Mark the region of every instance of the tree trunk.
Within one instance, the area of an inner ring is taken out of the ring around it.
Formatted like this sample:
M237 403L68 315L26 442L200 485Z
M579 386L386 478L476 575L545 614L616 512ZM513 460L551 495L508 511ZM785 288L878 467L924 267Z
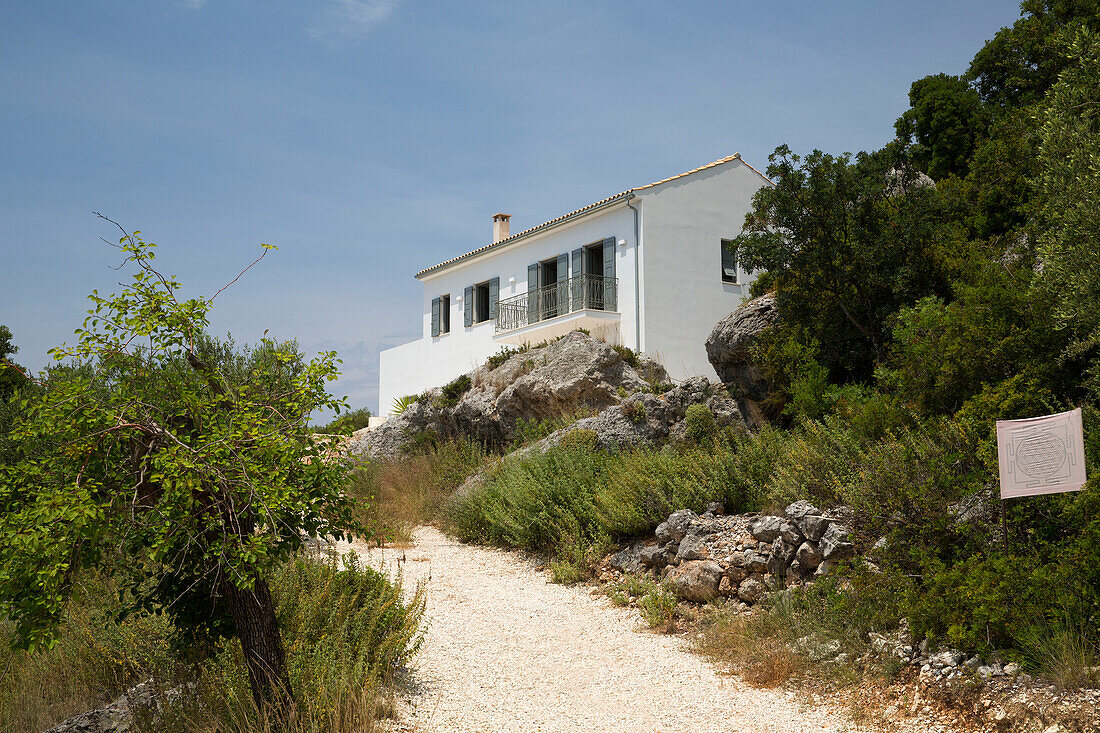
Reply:
M231 582L224 583L223 594L242 646L254 699L260 711L273 714L277 723L286 723L294 704L282 640L269 587L264 578L256 574L253 587L244 591Z

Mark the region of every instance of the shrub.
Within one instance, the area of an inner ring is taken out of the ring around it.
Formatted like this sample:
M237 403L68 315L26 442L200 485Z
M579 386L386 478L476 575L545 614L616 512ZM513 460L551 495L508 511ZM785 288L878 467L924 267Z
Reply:
M600 449L598 433L594 430L583 428L574 428L565 433L561 438L559 445L563 450L578 451L594 451Z
M626 364L635 369L639 367L639 360L637 352L621 344L611 344L611 348L615 350Z
M662 585L656 585L651 591L639 598L638 603L644 619L651 628L662 628L666 630L671 630L671 625L675 616L677 605L677 599L674 593Z
M332 422L324 426L314 428L315 432L321 434L350 435L357 430L368 426L371 413L366 407L348 412L335 418Z
M743 493L735 455L726 451L688 450L674 453L645 449L615 453L595 452L574 443L539 452L505 458L477 488L455 499L445 510L446 525L463 540L525 549L576 558L577 548L602 547L610 540L631 537L651 530L676 509L687 507L700 511L711 501L720 501L730 510L756 508Z
M637 424L643 422L646 418L646 414L644 404L640 401L630 401L622 404L620 408L623 415L631 422Z
M693 404L688 407L685 416L685 439L692 444L699 445L713 444L718 436L718 427L713 414L707 406L702 404Z
M486 360L485 365L489 371L493 371L507 361L511 356L528 351L531 347L525 343L522 347L513 347L503 346L497 353L492 355Z
M199 730L249 731L271 729L272 721L262 721L255 708L238 640L221 642L209 656L177 657L170 642L174 631L166 615L134 615L118 620L122 606L114 579L87 572L78 585L80 590L68 610L55 647L35 653L17 652L10 658L0 691L0 730L43 730L74 714L96 707L141 681L152 679L155 689L179 691L162 699L165 709L155 720L149 710L135 710L138 730L170 733ZM373 729L382 685L391 681L398 667L407 663L421 644L420 622L426 597L419 589L404 603L400 582L394 584L350 555L318 561L299 558L282 565L272 576L270 585L287 653L288 667L299 705L299 718L281 728L292 733L322 730L340 733ZM11 627L3 621L0 631L8 642Z
M446 385L442 388L439 403L444 406L451 407L455 406L463 395L470 389L472 383L469 375L463 374Z

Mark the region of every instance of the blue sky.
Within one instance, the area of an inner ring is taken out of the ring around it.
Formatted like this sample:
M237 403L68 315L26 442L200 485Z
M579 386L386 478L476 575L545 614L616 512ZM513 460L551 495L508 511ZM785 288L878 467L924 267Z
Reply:
M419 290L413 272L489 241L492 212L511 212L513 230L523 229L612 193L690 169L736 151L762 170L776 145L838 152L877 148L892 137L892 122L905 109L909 83L929 73L961 73L984 40L1019 16L1014 2L566 2L418 2L395 0L240 1L222 0L38 0L6 4L0 39L0 315L21 350L16 360L36 370L47 364L46 350L72 337L93 287L109 293L118 280L117 253L99 240L118 235L91 213L100 211L159 244L159 262L193 294L212 294L258 254L260 241L280 247L219 298L213 316L214 332L253 342L267 330L281 338L297 337L305 350L337 349L346 371L334 390L355 405L377 409L377 352L419 334Z

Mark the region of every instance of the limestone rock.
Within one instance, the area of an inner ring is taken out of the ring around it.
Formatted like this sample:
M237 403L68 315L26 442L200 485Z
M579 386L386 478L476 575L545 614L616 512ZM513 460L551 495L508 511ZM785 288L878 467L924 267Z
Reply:
M809 571L818 568L824 559L822 554L816 546L809 542L803 542L798 548L796 552L797 559L801 566Z
M850 532L843 525L831 523L822 537L819 546L823 559L828 560L838 559L851 555L854 551L854 546L850 539Z
M771 516L770 515L760 517L751 524L749 531L754 538L762 542L770 543L780 536L784 521L781 517Z
M697 602L705 602L711 600L718 594L720 582L723 576L723 570L717 563L707 560L695 560L682 563L669 572L666 579L676 594L682 599Z
M775 297L769 294L745 302L716 325L705 344L709 360L722 381L731 385L743 396L755 402L761 402L767 394L767 387L760 368L752 361L751 348L759 336L778 320L778 312Z
M758 579L754 577L744 579L738 588L737 595L743 600L749 603L755 603L762 598L766 591L764 584Z

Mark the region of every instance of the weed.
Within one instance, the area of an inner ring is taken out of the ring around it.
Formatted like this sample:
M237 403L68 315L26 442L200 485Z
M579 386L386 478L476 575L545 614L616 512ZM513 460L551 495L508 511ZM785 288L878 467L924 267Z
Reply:
M442 388L439 400L439 404L446 407L452 407L456 405L461 398L471 387L472 382L469 375L463 374L450 382Z
M646 413L644 404L640 401L624 402L620 407L622 413L631 423L638 424L646 420Z

